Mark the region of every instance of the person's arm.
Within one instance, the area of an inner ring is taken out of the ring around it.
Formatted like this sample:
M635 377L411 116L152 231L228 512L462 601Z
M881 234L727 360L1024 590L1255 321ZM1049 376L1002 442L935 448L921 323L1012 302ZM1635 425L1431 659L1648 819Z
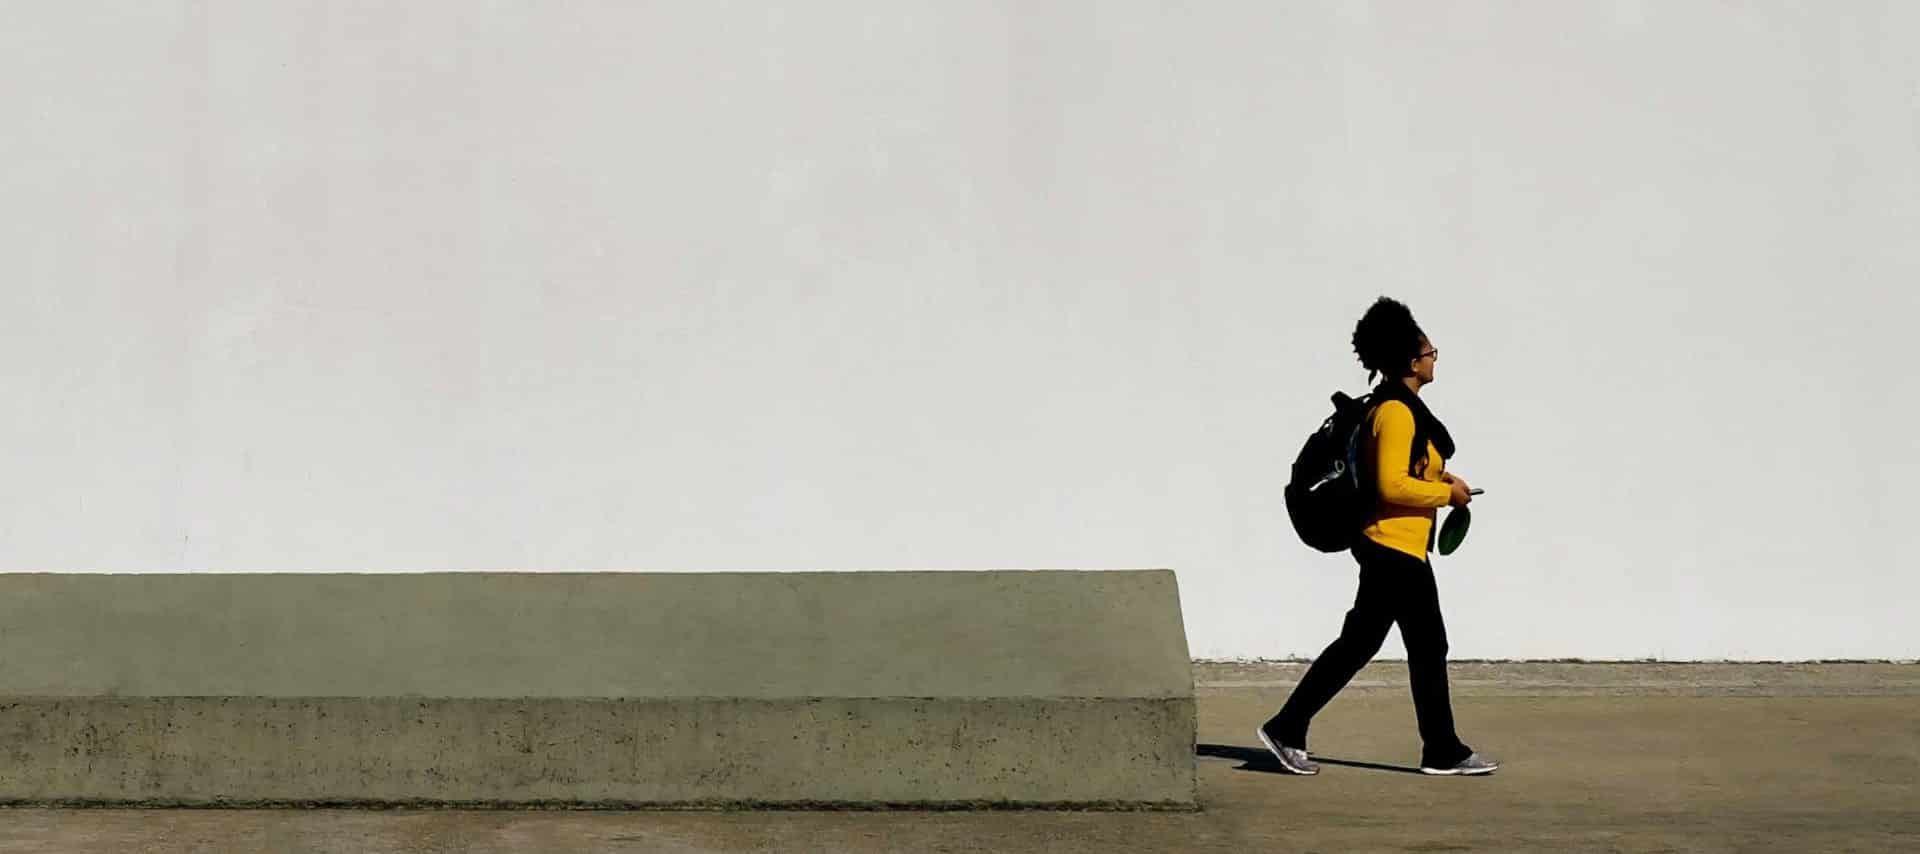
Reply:
M1412 411L1404 403L1390 401L1381 405L1375 413L1372 432L1376 440L1375 475L1378 492L1384 501L1397 505L1425 508L1437 508L1447 506L1452 502L1453 490L1450 484L1422 480L1409 475L1411 443L1416 429Z

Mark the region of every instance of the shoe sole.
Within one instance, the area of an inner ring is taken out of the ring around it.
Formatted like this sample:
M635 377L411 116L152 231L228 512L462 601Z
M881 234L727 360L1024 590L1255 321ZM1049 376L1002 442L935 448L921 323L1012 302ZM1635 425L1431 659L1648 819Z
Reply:
M1308 769L1298 768L1289 764L1286 759L1282 756L1279 748L1261 728L1256 728L1257 737L1288 773L1304 776L1310 776L1317 775L1319 769Z
M1422 774L1437 776L1477 776L1490 774L1498 770L1499 766L1495 765L1490 767L1466 770L1458 769L1438 769L1423 767L1419 768Z

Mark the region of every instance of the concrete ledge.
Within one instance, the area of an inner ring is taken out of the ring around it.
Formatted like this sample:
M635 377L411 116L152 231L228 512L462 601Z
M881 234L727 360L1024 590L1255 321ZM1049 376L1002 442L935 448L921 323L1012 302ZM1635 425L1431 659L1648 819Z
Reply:
M1176 809L1193 807L1195 705L1174 580L1170 571L937 573L0 576L0 803L231 806L287 804L713 808L745 805L870 807L1035 806Z

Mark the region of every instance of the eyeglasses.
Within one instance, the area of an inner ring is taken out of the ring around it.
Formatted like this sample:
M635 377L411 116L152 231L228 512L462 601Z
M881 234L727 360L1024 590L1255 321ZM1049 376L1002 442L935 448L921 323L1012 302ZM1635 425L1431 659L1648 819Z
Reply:
M1421 353L1419 359L1431 358L1437 360L1439 351L1436 349Z

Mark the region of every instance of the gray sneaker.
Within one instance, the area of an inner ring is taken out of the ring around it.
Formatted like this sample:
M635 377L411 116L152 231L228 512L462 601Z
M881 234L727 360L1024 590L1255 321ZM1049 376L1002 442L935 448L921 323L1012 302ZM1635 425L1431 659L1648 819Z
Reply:
M1444 768L1428 767L1423 764L1420 769L1422 773L1430 775L1481 775L1494 773L1501 765L1495 760L1474 753L1456 765Z
M1309 759L1307 753L1304 749L1282 746L1276 743L1266 732L1264 728L1257 728L1256 732L1260 740L1277 759L1282 767L1289 773L1310 776L1319 773L1320 766Z

